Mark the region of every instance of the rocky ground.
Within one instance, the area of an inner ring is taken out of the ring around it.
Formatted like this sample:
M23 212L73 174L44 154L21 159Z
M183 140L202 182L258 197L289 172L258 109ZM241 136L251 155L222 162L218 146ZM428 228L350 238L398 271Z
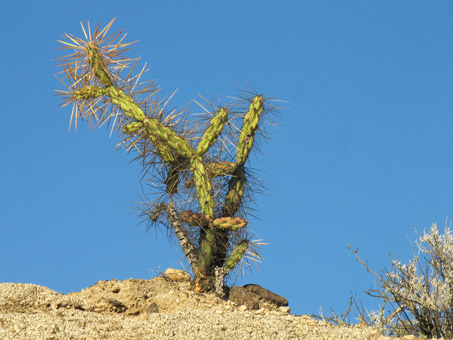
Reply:
M347 339L382 340L391 338L381 336L377 330L365 327L338 327L326 322L318 321L306 316L291 315L285 299L256 285L233 288L230 292L230 300L225 301L210 293L196 293L191 290L189 282L176 282L164 276L146 280L131 279L123 281L100 281L92 286L75 293L61 294L44 287L31 284L0 283L0 340L74 340L109 339L113 340L146 339L207 339L211 340L224 339L244 340L285 339Z

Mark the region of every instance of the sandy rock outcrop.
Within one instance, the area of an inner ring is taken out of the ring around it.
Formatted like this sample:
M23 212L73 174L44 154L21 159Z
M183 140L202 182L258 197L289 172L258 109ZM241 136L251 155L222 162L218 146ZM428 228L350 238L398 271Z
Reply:
M296 339L347 339L380 340L389 339L381 336L378 331L370 328L344 327L336 327L326 322L321 322L306 316L295 316L288 313L289 307L278 306L261 297L257 299L259 309L252 310L246 306L229 301L222 300L213 294L202 294L191 291L189 282L175 282L164 277L159 277L149 280L130 279L122 281L115 280L101 281L79 292L61 294L44 287L31 284L7 283L0 283L0 340L90 340L169 339L200 340L233 339L237 340ZM249 288L254 294L262 288Z

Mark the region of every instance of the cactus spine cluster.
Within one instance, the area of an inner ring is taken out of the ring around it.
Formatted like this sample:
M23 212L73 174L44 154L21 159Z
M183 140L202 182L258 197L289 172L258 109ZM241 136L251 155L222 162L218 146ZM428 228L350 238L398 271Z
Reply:
M98 25L92 34L82 26L85 40L65 33L66 40L60 42L73 53L60 59L67 91L59 91L65 98L63 105L74 104L72 119L82 118L98 124L109 122L125 136L123 143L130 150L136 150L148 172L153 171L163 175L164 197L147 216L155 216L150 219L154 222L163 212L167 213L169 226L173 228L191 265L196 289L201 291L212 288L212 278L217 272L225 275L237 266L246 256L254 260L261 259L254 249L257 244L251 241L247 233L247 221L243 218L244 194L247 189L248 174L245 165L255 142L261 116L266 110L265 99L259 94L246 99L248 103L244 113L238 113L235 107L221 106L206 113L206 120L191 125L181 122L184 112L167 111L165 103L156 99L157 87L154 82L140 88L139 80L145 71L132 78L131 73L138 61L122 56L130 44L123 43L120 32L107 36L113 20L101 31ZM236 154L232 160L231 152L224 146L237 139ZM124 79L123 72L129 68L130 72ZM178 201L179 196L186 198ZM194 207L192 201L198 202Z

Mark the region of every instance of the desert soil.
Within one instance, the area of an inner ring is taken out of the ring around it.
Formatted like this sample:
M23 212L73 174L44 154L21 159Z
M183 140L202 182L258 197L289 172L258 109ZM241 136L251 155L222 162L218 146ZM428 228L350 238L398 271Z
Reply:
M164 276L146 280L137 279L101 281L79 292L60 294L48 288L32 284L10 283L0 283L0 340L74 340L109 339L113 340L146 339L207 339L211 340L230 339L236 340L295 339L330 339L334 340L348 339L377 340L392 339L380 335L378 330L365 327L340 327L305 316L291 315L286 308L261 300L253 307L230 301L225 301L210 293L196 293L192 291L188 282L174 282Z

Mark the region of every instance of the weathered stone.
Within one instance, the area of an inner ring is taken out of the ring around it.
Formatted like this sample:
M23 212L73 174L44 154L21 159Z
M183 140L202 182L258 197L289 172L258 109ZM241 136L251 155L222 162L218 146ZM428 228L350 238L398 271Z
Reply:
M277 309L281 312L286 313L290 313L290 307L285 306L281 306Z
M238 310L242 312L246 311L247 310L247 306L246 305L242 305L238 307Z
M256 294L248 292L244 287L240 287L234 286L230 288L229 295L229 300L234 302L235 303L240 306L243 305L249 310L256 310L260 308L259 299L259 298Z
M180 282L189 282L190 280L190 274L189 274L186 272L181 270L169 268L167 268L164 274L165 276L166 277L173 281Z
M257 285L253 284L249 284L242 287L238 287L234 286L230 288L229 296L229 300L232 301L238 305L244 305L250 310L256 310L260 308L260 302L269 303L277 307L284 306L288 306L288 301L283 297L272 292Z
M153 313L159 313L159 307L157 303L155 302L154 302L149 305L151 306L148 306L146 310L148 318L149 318L149 315Z
M258 285L254 284L248 284L243 286L247 291L255 294L258 295L260 299L262 299L267 302L274 304L278 307L283 306L288 306L288 302L287 299L264 288Z

